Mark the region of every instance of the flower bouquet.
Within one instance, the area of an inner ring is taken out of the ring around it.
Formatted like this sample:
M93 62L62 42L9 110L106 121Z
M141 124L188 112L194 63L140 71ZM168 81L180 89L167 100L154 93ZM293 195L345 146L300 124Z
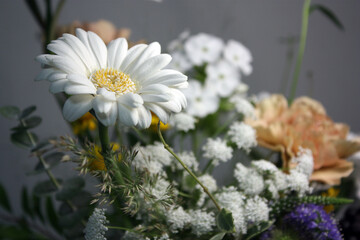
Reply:
M42 16L36 1L26 0L27 5L43 30L44 53L36 57L42 68L35 80L48 80L50 92L54 94L73 135L39 139L33 130L41 124L41 118L34 115L37 107L31 106L22 110L13 106L2 106L0 112L3 116L14 120L17 125L11 129L11 141L39 160L31 174L47 174L47 179L40 182L30 191L25 187L22 192L22 213L20 217L13 211L4 187L0 188L0 203L2 209L0 235L2 239L155 239L159 240L174 239L342 239L343 235L334 214L341 206L352 202L351 195L344 190L348 184L344 181L353 171L353 163L346 160L360 149L360 138L350 135L348 126L331 120L321 103L308 97L294 98L305 47L309 12L320 11L340 27L341 24L331 10L322 5L311 5L309 0L304 1L302 29L291 92L288 98L280 94L248 95L248 85L243 82L253 72L251 51L237 40L225 40L206 33L191 34L187 30L171 42L165 52L157 42L148 43L144 40L129 42L130 29L117 30L110 22L83 23L76 22L68 26L57 26L56 22L64 1L60 1L53 12L48 0L46 17ZM59 164L72 165L73 177L65 179L51 171Z

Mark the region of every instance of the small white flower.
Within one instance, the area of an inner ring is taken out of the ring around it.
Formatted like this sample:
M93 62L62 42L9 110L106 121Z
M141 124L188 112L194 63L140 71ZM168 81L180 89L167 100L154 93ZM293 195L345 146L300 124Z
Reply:
M214 63L207 65L206 70L206 79L207 83L211 86L218 95L222 97L229 97L236 87L240 82L240 76L236 68L224 60L221 60Z
M226 60L227 60L235 66L239 68L245 75L247 75L251 74L252 70L251 61L252 63L252 56L249 50L243 45L241 43L234 40L229 40L224 49L224 56Z
M196 119L192 116L189 114L181 112L182 113L173 114L170 118L170 125L175 127L177 130L187 132L190 130L196 129L195 128Z
M276 186L272 180L268 179L267 181L266 179L264 183L265 187L271 195L272 199L278 199L279 197L279 191Z
M287 188L290 190L297 192L300 197L304 196L306 192L311 192L311 189L309 185L309 181L307 175L304 174L293 170L292 171L291 169L290 174L286 175Z
M192 68L192 65L187 57L181 52L175 52L171 54L172 58L172 59L170 63L169 64L169 68L171 68L179 71L184 73Z
M235 94L241 96L239 97L245 98L249 89L249 86L247 84L240 82L236 88L235 89Z
M199 163L198 163L196 158L193 152L189 152L186 151L178 153L178 157L183 161L186 166L195 171L197 171ZM180 170L184 170L184 169L181 164L177 161L174 161L174 163L176 167L176 169Z
M199 117L201 118L206 116L217 111L219 106L219 99L217 95L213 91L211 87L207 85L203 86L198 81L194 80L190 80L188 88L183 90L183 94L184 93L188 102L187 108L184 110L189 114L195 117Z
M261 193L264 189L264 181L262 176L253 169L249 168L246 168L243 164L239 163L237 163L235 167L234 176L237 180L239 183L239 187L245 194L252 195L256 195Z
M266 160L255 160L257 161L252 161L251 164L254 169L262 175L273 174L279 170L274 164Z
M203 152L204 150L203 157L204 157L208 159L213 160L213 163L215 166L219 164L220 160L222 162L226 162L232 158L232 154L233 150L232 148L227 146L226 141L223 140L219 138L214 139L208 138L206 143L205 144L202 148Z
M287 189L288 185L287 181L288 177L287 177L288 175L279 170L277 171L276 171L272 174L271 179L274 183L276 187L279 191L283 191Z
M217 189L217 185L216 181L213 177L208 174L204 174L198 178L200 182L202 182L207 188L210 193L215 192ZM197 206L202 206L204 203L207 196L207 195L203 190L201 186L197 184L196 187L196 188L200 190L201 192L199 199L197 203Z
M235 143L239 149L242 149L249 153L251 148L256 146L257 144L256 137L256 133L255 129L248 125L242 122L234 122L230 127L230 128L227 134L229 135L231 141Z
M108 228L104 225L108 224L108 220L106 218L104 209L101 209L95 208L93 212L88 221L84 230L86 240L106 240L105 236L104 236Z
M184 229L185 226L189 223L190 223L191 219L190 215L186 212L184 210L181 206L175 209L171 209L166 213L167 219L167 223L169 224L171 232L173 233L177 233L179 229L180 230Z
M185 43L184 47L188 57L194 65L201 65L205 63L210 63L216 61L220 56L221 52L223 49L223 42L220 38L204 33L199 33L199 34L189 37Z
M237 95L230 97L230 102L234 104L237 112L243 114L245 118L250 118L254 119L255 117L255 109L251 103L249 101L242 97L238 95Z
M268 221L269 219L269 208L267 204L266 199L264 199L258 196L255 196L255 197L247 199L244 208L245 217L248 223L257 225L264 221Z
M187 86L187 77L176 70L163 69L171 60L171 56L167 54L161 54L161 48L159 43L155 42L149 45L139 44L128 50L127 39L121 38L111 41L107 47L99 36L92 32L86 32L81 29L76 29L76 36L65 34L60 38L51 42L47 47L53 54L45 54L38 56L36 60L42 63L43 69L35 80L47 80L51 82L50 89L52 93L64 92L70 96L64 104L63 113L65 119L71 122L76 120L92 109L101 123L107 126L112 125L119 119L125 125L146 128L150 126L152 117L150 111L156 114L163 123L167 123L170 112L179 112L186 107L186 98L179 89Z
M159 177L156 181L155 186L145 186L148 192L154 196L156 200L160 200L169 198L168 193L168 188L170 187L170 183L168 181L161 177Z
M192 233L199 237L200 236L208 233L212 231L213 227L217 224L215 224L215 220L214 213L212 212L208 213L204 211L200 210L194 210L189 212L189 213L191 217L191 223Z
M306 149L300 148L298 153L296 157L291 160L296 163L297 163L297 165L294 170L304 174L305 174L309 179L312 174L314 165L314 161L313 157L312 152L310 149Z

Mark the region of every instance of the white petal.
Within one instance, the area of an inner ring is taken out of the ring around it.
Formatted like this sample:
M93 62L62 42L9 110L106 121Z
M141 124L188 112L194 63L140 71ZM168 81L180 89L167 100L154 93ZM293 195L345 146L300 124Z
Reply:
M149 109L165 124L167 124L167 123L169 119L169 113L167 112L162 108L156 104L150 103L146 103L143 105Z
M117 100L119 103L127 106L132 108L136 108L143 105L141 104L145 103L144 102L142 98L142 97L137 94L131 93L126 93L126 94L119 96Z
M119 69L120 66L126 56L128 48L128 44L126 39L122 38L120 38L110 42L108 46L108 61L107 63L108 67L116 69Z
M93 86L87 86L83 85L73 84L69 82L68 82L64 89L66 93L70 95L85 94L96 94L96 88Z
M167 86L171 86L179 84L187 81L188 77L183 74L175 70L167 69L165 69L160 71L151 77L142 82L142 85L154 84L158 83L163 84Z
M100 67L102 68L106 68L107 60L107 49L105 44L101 38L96 34L90 31L88 33L88 37L90 45L91 48L97 60Z
M115 101L110 101L103 96L102 95L98 95L93 101L93 108L97 117L101 122L103 124L106 126L112 125L115 123L117 116L117 105Z
M164 85L160 84L153 84L144 87L137 92L140 93L147 94L152 93L168 93L170 90L170 88Z
M54 57L47 56L46 58L50 59L49 60L50 65L61 70L66 73L73 73L86 74L86 67L85 69L84 65L80 65L76 63L71 59L67 57L63 57L55 55L52 56Z
M171 56L167 54L162 54L150 58L148 59L142 64L131 72L129 72L131 78L138 80L140 82L145 80L150 77L164 67L169 64L171 60Z
M48 77L52 74L54 73L54 69L52 68L45 68L47 69L42 69L39 74L38 74L34 80L36 81L47 80L48 80Z
M53 72L48 78L49 81L52 82L60 80L65 80L67 78L68 74L58 71L53 71Z
M66 78L65 80L61 80L53 82L51 84L49 88L49 91L54 94L62 92L64 92L64 89L67 84L68 84L68 80Z
M126 71L130 73L132 72L141 65L148 59L161 53L161 47L159 43L158 42L154 42L147 46L147 47L139 56L134 63L129 66L126 70Z
M98 65L97 60L92 50L91 49L89 41L87 32L79 28L77 28L76 31L76 35L79 39L84 45L88 51L89 57L89 61L92 63L93 67L91 72L95 70L100 68L100 65Z
M116 96L114 92L111 92L105 89L105 88L101 88L97 90L97 94L102 96L109 101L116 101Z
M145 44L138 44L128 50L127 54L125 58L121 64L119 69L123 72L126 73L127 73L126 70L131 63L144 51L147 45Z
M139 116L138 112L136 108L130 108L118 102L117 107L118 105L118 113L120 122L128 126L136 126L139 120Z
M76 96L71 96L65 103L63 109L63 114L65 119L71 122L76 120L82 116L86 113L92 108L92 104L93 96L89 95L74 95Z
M141 94L141 96L144 102L166 102L170 100L170 98L169 94L165 93L161 94L157 93L158 94Z
M141 128L147 128L151 125L152 115L151 117L151 112L143 106L141 106L137 109L139 116L139 120L137 125Z
M78 74L70 74L67 76L67 80L68 79L70 83L75 84L81 85L88 86L92 88L95 88L93 84L86 76Z

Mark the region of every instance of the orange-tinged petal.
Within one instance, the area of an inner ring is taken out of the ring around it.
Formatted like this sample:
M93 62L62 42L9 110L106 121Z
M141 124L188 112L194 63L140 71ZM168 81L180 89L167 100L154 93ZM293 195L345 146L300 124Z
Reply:
M353 169L353 163L345 160L339 160L336 164L331 167L326 168L322 168L318 170L313 173L310 179L312 181L317 181L322 182L326 184L333 185L339 185L340 183L340 179L348 176L352 173Z

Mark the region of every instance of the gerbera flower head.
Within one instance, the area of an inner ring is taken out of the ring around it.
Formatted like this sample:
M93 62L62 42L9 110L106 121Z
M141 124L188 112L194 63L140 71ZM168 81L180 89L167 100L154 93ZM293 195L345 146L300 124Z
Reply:
M111 41L107 47L98 35L92 32L86 32L81 29L76 29L76 35L65 34L60 38L51 42L47 47L55 55L45 54L38 56L36 60L42 63L43 69L36 79L51 81L50 92L55 93L64 92L70 96L65 103L63 109L63 114L66 120L73 121L93 109L98 120L106 126L113 125L117 119L125 125L146 128L151 124L151 112L157 115L163 123L167 123L169 116L171 112L180 112L187 104L185 97L179 89L187 87L187 77L178 71L163 68L168 65L171 60L171 56L167 54L161 54L161 46L156 42L149 44L140 44L128 49L128 44L125 38L119 38Z

